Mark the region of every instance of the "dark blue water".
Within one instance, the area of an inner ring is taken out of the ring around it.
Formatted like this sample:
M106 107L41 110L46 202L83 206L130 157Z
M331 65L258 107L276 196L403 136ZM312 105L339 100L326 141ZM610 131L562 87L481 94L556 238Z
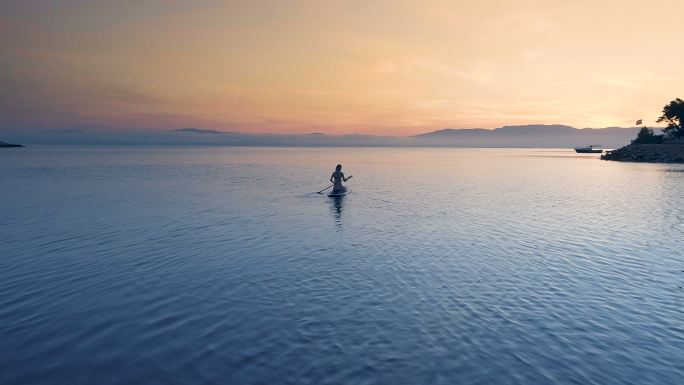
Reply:
M214 148L78 148L41 147L0 151L0 384L681 384L684 374L684 166L612 163L562 150ZM312 193L324 187L336 163L342 162L353 193L339 200Z

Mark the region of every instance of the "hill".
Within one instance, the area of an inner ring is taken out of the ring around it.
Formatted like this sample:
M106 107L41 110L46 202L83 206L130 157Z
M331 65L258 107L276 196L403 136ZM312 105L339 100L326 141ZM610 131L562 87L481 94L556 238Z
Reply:
M635 137L637 129L615 127L599 129L579 129L564 125L510 125L494 129L457 129L449 128L407 137L354 134L342 135L329 135L318 132L303 134L259 134L232 132L195 128L185 128L155 131L112 128L105 130L18 131L2 131L1 134L15 141L30 144L76 145L166 145L247 146L337 146L360 147L388 146L419 147L545 147L570 148L592 144L602 145L607 148L617 148L627 144Z
M433 146L484 147L574 147L589 144L598 144L611 148L619 147L627 143L635 136L637 129L614 127L598 129L589 128L579 129L565 125L512 125L489 130L480 128L466 129L443 129L413 136L417 143Z

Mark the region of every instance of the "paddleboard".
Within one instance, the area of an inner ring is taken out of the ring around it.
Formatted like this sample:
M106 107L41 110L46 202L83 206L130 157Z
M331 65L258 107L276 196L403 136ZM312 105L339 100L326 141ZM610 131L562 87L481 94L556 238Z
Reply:
M331 192L326 195L329 197L342 197L348 195L351 191L351 189L349 188L345 188L347 189L341 191Z

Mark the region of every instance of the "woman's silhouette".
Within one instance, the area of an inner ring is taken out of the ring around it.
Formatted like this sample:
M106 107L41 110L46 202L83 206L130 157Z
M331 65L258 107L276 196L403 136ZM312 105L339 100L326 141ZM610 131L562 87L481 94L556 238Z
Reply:
M345 182L350 178L345 178L344 173L340 170L342 170L342 164L337 164L335 171L331 174L330 180L333 184L333 188L332 193L341 193L346 191L346 187L342 185L343 180Z

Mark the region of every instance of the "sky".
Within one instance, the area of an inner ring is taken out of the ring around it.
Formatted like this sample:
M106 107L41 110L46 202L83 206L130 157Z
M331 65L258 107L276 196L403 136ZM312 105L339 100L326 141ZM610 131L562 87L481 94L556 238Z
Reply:
M566 124L578 127L633 126L637 118L652 126L663 106L676 97L684 97L682 30L683 0L585 0L369 1L191 1L1 0L0 13L0 129L31 130L166 130L188 127L250 133L299 133L409 135L444 128L491 128L515 124Z

